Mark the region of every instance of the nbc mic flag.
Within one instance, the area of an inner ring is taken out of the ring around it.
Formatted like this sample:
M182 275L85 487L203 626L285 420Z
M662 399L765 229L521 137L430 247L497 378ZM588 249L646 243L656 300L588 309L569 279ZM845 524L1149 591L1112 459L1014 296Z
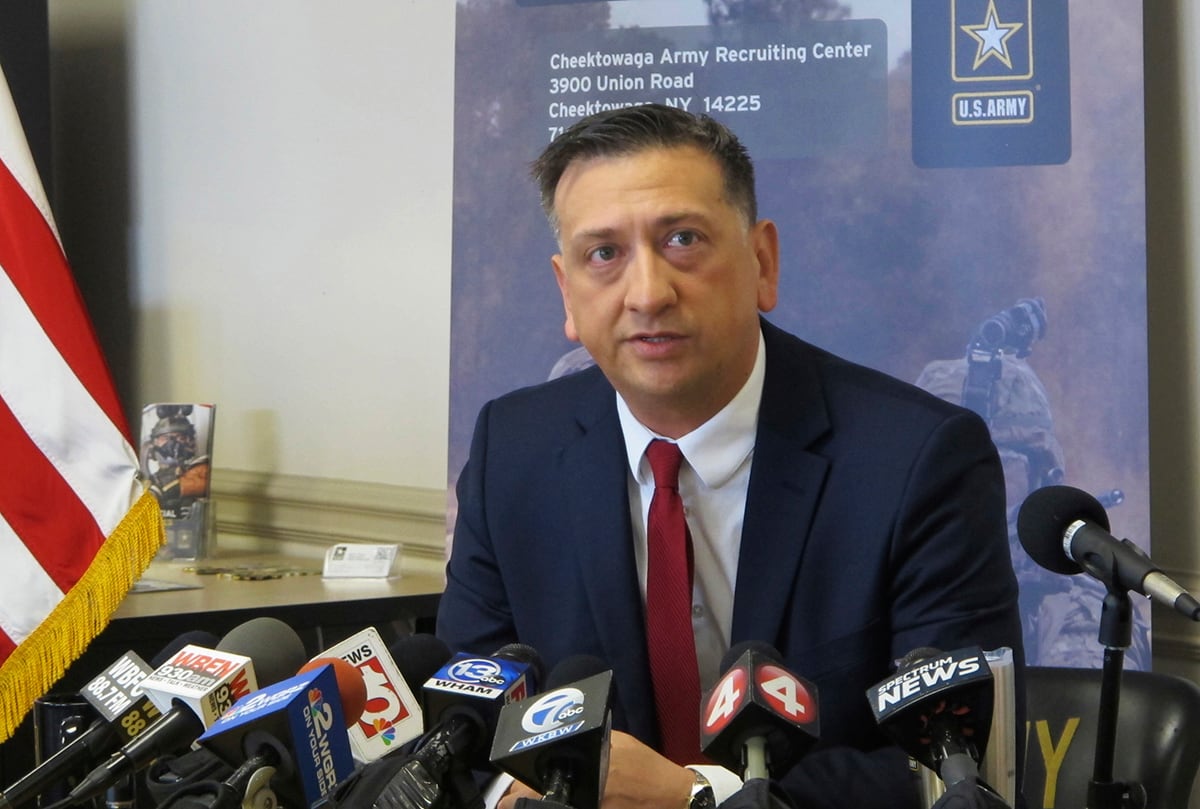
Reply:
M139 480L137 459L116 391L67 262L3 72L0 70L0 577L0 742L9 739L35 701L49 689L108 622L112 614L164 541L159 505Z

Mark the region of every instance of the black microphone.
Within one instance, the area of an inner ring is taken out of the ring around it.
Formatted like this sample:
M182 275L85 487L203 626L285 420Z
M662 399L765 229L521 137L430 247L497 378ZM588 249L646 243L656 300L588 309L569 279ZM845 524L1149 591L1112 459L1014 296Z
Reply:
M487 658L463 653L454 656L423 685L424 711L426 726L445 731L453 752L472 768L487 768L490 741L501 709L505 704L522 699L536 692L537 687L544 678L544 666L538 653L526 644L513 643L503 647Z
M1017 525L1019 540L1026 551L1040 566L1057 573L1071 575L1085 571L1108 586L1139 593L1194 620L1200 620L1200 603L1180 585L1162 573L1146 553L1128 539L1118 539L1109 533L1109 521L1103 506L1090 494L1070 486L1054 485L1035 490L1023 502L1019 511Z
M701 701L701 748L711 760L743 775L745 781L778 775L794 764L819 738L819 712L816 686L783 667L777 650L763 642L747 641L730 648L722 661L722 676Z
M603 796L612 723L611 704L613 675L607 664L594 656L580 655L564 659L553 670L541 695L508 704L500 712L492 744L491 761L512 776L542 793L546 802L579 809L597 809Z
M447 662L452 655L445 643L434 635L419 633L401 637L387 647L390 656L396 661L405 684L415 692L420 692L425 682L432 678Z
M533 648L522 644L508 644L488 658L459 652L438 670L423 686L425 723L431 729L415 743L412 751L377 797L373 805L377 809L434 809L449 799L449 805L472 806L479 800L478 791L470 770L488 767L489 744L502 706L534 693L542 677L543 664Z
M970 647L947 653L928 647L912 651L901 660L894 675L867 690L867 696L878 723L905 752L936 773L949 788L962 781L979 784L978 765L986 748L993 710L993 676L980 647Z
M157 756L192 744L208 726L238 699L257 689L256 667L266 672L264 679L288 676L304 663L303 643L292 629L276 618L255 618L231 630L213 650L189 644L180 650L143 681L143 687L163 713L138 736L89 773L68 795L67 805L77 804L97 796L125 776L147 767Z
M110 754L143 731L161 712L139 687L145 677L186 645L216 644L219 640L209 632L195 631L179 635L164 647L148 666L132 651L122 655L101 673L86 685L80 694L102 715L82 733L0 794L0 809L18 806L36 797L92 761Z
M1001 796L993 791L986 783L980 782L974 783L964 780L947 787L946 792L929 809L1011 809Z

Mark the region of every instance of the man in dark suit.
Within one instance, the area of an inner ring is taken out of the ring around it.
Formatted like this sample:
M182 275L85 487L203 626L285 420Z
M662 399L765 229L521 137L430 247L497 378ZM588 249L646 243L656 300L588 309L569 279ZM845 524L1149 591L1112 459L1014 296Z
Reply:
M551 260L564 301L566 335L587 347L598 367L500 398L483 407L458 488L459 510L437 632L451 647L486 654L516 639L535 647L550 665L573 654L595 654L614 668L617 706L605 805L684 807L713 769L663 757L664 731L656 714L645 606L656 586L647 522L655 488L644 450L655 439L678 445L684 459L677 486L687 519L695 661L678 661L707 688L716 680L723 651L744 640L764 641L779 650L787 667L818 685L821 742L780 780L799 807L915 806L916 790L904 757L877 729L864 693L913 648L1010 647L1022 659L1016 585L1007 546L1002 470L986 427L975 415L880 373L846 362L779 330L760 317L776 304L779 258L775 224L757 217L752 164L733 134L710 119L653 105L592 115L553 141L533 167L561 252ZM732 791L725 773L717 797ZM501 805L526 792L518 784Z

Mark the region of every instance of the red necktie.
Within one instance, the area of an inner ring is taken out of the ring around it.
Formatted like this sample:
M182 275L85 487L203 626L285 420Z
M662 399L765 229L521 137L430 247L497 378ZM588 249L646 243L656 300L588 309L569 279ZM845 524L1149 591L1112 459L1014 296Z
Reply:
M655 703L664 755L679 764L695 763L700 760L699 732L699 677L691 615L692 589L692 547L678 486L678 475L683 456L676 444L654 439L645 451L656 481L647 521L648 559L646 607L648 648Z

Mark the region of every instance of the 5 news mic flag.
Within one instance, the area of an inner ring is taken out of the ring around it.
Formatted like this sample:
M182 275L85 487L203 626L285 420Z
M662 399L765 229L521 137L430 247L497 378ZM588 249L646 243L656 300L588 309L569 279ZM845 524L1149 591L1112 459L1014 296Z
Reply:
M0 71L0 597L0 740L8 740L36 699L51 687L101 630L164 541L159 505L138 479L138 460L112 379L68 265L7 84Z

